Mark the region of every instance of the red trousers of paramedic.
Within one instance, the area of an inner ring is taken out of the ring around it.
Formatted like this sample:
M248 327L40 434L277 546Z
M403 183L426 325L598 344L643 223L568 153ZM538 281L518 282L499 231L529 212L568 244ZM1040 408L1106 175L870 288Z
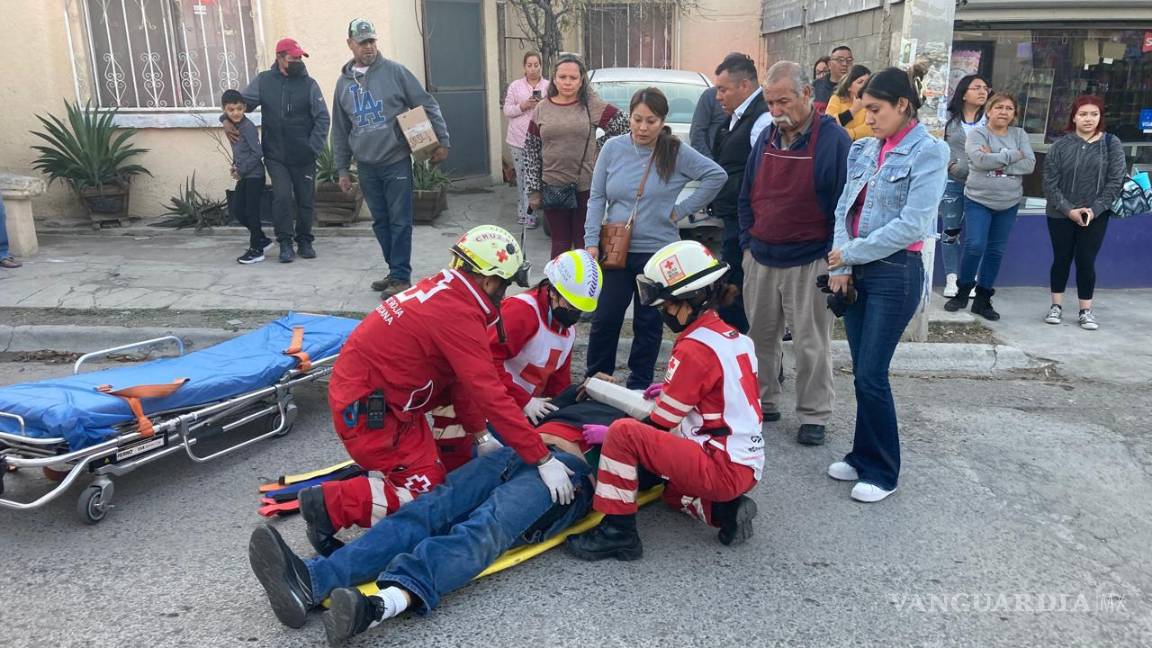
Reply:
M333 412L334 427L352 459L367 471L381 474L322 484L322 490L328 515L336 530L356 526L367 528L421 494L444 482L446 471L439 458L435 441L424 416L419 415L409 422L401 422L386 413L382 429L368 429L363 412L357 417L353 426L349 428L342 412Z
M711 514L712 503L732 500L749 491L756 483L753 468L731 462L725 450L710 443L701 446L693 441L631 419L621 419L611 423L601 451L593 508L605 514L628 515L637 512L638 465L667 478L663 498L668 505L713 526Z

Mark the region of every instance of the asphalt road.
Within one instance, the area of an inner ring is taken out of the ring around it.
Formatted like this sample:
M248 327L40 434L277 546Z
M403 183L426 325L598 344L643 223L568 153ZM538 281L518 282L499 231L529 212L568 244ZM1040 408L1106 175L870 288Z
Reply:
M849 486L827 479L822 470L850 447L851 376L836 376L840 402L827 447L807 448L794 444L794 419L769 426L766 477L753 493L760 509L755 538L735 550L718 545L713 531L656 504L639 514L646 555L639 563L580 563L558 550L449 595L432 615L392 620L351 645L440 646L602 646L1152 645L1152 444L1146 430L1152 413L1147 387L1052 381L895 378L894 384L904 432L904 470L899 492L881 504L861 505L848 499ZM318 616L299 632L279 626L247 564L246 539L259 521L255 486L278 475L331 464L345 457L327 421L321 387L300 393L301 417L291 435L201 466L177 455L116 480L116 508L97 527L82 526L74 513L78 488L39 512L0 511L0 646L315 646L324 643ZM0 385L64 373L61 366L0 363ZM303 553L307 546L299 519L277 522L290 544ZM23 473L8 479L9 493L26 492L40 482Z

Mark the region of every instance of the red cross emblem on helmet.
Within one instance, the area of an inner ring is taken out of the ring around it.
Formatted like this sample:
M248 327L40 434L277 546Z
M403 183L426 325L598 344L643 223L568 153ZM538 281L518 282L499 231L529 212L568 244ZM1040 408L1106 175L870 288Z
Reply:
M501 263L505 262L508 258L508 253L502 249L497 251L497 257L499 262Z

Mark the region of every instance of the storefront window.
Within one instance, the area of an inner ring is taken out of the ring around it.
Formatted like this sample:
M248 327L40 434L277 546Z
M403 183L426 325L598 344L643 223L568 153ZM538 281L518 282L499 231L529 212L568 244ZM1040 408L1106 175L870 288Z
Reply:
M1017 124L1031 134L1033 147L1042 154L1054 140L1064 134L1069 113L1077 95L1093 94L1104 98L1107 130L1119 137L1124 144L1130 163L1152 168L1152 95L1152 23L1138 29L1111 29L957 30L954 36L952 81L977 70L988 78L994 91L1010 93L1018 99L1020 111ZM1026 196L1041 198L1039 172L1025 182Z

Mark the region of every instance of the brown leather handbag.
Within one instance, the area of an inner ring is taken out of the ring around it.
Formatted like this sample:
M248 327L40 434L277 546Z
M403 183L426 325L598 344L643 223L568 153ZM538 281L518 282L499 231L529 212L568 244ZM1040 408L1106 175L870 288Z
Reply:
M633 207L627 221L623 223L603 223L600 234L601 267L606 270L613 270L624 269L627 265L627 256L629 251L632 229L635 218L654 159L654 153L649 161L637 191Z

